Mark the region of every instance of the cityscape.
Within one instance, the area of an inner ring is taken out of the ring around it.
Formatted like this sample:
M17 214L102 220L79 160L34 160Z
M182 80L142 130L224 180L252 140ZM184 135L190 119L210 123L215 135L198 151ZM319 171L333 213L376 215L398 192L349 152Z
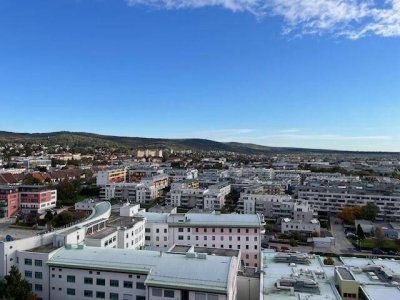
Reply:
M122 300L400 300L400 54L400 0L388 0L73 0L3 0L0 6L0 300L73 300L99 299Z

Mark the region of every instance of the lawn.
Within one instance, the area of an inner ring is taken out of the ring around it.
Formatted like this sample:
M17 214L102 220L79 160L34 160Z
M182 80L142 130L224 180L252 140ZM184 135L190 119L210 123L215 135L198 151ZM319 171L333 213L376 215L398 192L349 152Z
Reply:
M369 239L362 240L360 241L360 245L361 249L369 250L375 248L379 248L387 250L392 250L399 251L400 249L400 244L393 240L386 239L384 240L382 245L378 244L376 239L372 238L367 238ZM357 245L357 241L352 241L352 242L356 247Z

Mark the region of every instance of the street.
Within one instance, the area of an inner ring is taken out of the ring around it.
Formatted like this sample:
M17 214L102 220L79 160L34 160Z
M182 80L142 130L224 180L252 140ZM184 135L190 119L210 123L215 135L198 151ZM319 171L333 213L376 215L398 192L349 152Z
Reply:
M347 239L345 234L344 232L344 228L341 220L335 217L330 217L331 231L332 234L335 239L335 243L332 250L336 253L339 254L343 254L356 252L356 250L349 240Z

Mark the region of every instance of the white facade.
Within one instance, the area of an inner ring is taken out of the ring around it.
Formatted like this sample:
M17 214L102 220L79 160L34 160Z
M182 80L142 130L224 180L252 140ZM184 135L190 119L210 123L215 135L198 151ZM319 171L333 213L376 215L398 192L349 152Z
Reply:
M242 254L241 258L246 265L255 267L259 267L259 254L261 247L261 238L264 231L263 222L259 215L219 214L176 214L140 213L146 220L146 245L167 249L176 244L204 247L240 250Z

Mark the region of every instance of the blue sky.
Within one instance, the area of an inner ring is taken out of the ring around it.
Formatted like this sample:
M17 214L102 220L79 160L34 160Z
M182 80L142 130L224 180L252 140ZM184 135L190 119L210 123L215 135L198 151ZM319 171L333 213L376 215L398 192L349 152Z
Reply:
M42 132L66 130L130 136L185 138L199 137L223 141L240 141L266 145L358 150L400 151L400 0L380 1L332 0L180 0L0 0L0 130L24 132Z

